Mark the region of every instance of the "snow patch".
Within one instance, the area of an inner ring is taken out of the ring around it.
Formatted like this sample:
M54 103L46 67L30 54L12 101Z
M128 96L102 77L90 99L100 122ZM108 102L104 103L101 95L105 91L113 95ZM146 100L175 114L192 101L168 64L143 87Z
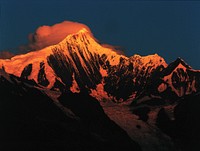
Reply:
M103 77L107 77L108 75L107 71L101 67L100 68L100 72L102 76Z
M49 82L49 86L48 84L47 88L52 88L54 85L56 78L55 74L53 70L48 64L46 61L45 62L44 67L45 65L45 71L46 77Z
M159 92L163 92L167 89L167 85L163 83L158 86L158 90Z
M70 91L74 93L79 93L80 92L80 88L79 88L78 84L75 79L75 75L73 73L72 78L73 78L72 85L70 88Z
M90 95L93 97L94 97L98 100L100 101L104 99L109 100L111 99L108 95L106 91L105 92L103 84L98 84L96 87L96 89L90 89L91 91Z

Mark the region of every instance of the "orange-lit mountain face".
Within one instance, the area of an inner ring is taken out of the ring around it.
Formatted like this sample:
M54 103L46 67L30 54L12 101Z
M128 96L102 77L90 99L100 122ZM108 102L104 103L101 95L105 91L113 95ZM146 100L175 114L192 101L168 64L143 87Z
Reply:
M42 87L56 91L70 91L74 93L78 93L81 91L87 91L90 95L95 97L99 100L105 99L117 101L123 101L132 98L139 97L144 95L144 91L150 93L147 95L163 96L170 91L175 96L179 97L199 91L199 75L199 71L194 70L185 65L184 61L179 59L169 65L167 65L163 58L156 54L142 57L138 55L135 55L129 58L123 55L118 54L111 48L106 48L97 43L91 36L91 34L84 28L79 31L79 32L69 35L58 44L47 47L43 49L25 54L16 56L10 59L0 60L0 68L6 72L25 79L33 80Z

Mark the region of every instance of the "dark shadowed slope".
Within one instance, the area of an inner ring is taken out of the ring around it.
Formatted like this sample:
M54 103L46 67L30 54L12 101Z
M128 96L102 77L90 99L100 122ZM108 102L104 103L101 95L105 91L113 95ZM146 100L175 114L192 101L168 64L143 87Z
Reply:
M200 121L200 109L199 111L200 105L200 94L198 93L199 94L190 95L185 97L181 99L175 107L174 110L174 120L171 120L168 114L167 113L168 110L163 108L159 111L157 119L157 126L167 134L172 137L177 145L184 151L196 151L200 150Z
M50 98L35 87L29 85L29 81L23 81L19 78L7 74L3 71L0 72L0 91L1 95L0 104L0 118L1 122L0 127L0 147L1 151L8 150L10 151L15 150L63 150L72 151L76 150L81 151L96 150L117 149L124 150L122 149L139 151L140 147L129 138L126 133L107 117L96 100L92 98L82 95L65 97L61 95L60 100L70 105L66 105L79 117L79 120L68 117L64 113L60 108L56 106ZM80 99L78 103L77 98Z

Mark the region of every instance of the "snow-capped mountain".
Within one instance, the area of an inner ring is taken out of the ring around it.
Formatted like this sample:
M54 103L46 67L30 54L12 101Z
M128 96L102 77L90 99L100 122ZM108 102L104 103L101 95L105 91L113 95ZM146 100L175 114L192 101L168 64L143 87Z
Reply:
M69 35L58 44L47 47L43 49L25 54L16 56L10 59L0 60L0 68L6 72L25 79L34 80L36 83L45 88L57 91L70 91L74 93L78 93L81 91L87 91L90 95L95 97L99 100L105 99L117 101L122 101L140 96L144 91L154 95L161 94L165 94L165 92L171 91L179 97L195 92L199 89L199 71L195 71L180 59L177 60L173 63L167 65L163 58L156 54L142 57L143 56L135 55L129 58L123 55L117 54L117 52L110 48L103 47L97 42L94 39L84 27L77 33ZM148 90L149 86L152 89Z
M11 136L23 140L27 137L32 139L37 138L55 140L59 142L61 135L65 145L57 143L66 149L66 139L73 151L77 147L84 146L86 150L95 150L97 146L104 150L108 148L116 150L139 150L150 151L161 150L170 151L175 149L171 134L175 130L180 133L188 128L179 128L180 124L188 125L188 118L196 125L198 117L194 115L200 109L193 106L199 106L198 102L200 87L200 71L192 68L179 58L168 65L162 57L156 54L145 56L136 55L129 57L118 54L114 49L105 47L97 42L84 27L79 32L69 35L56 45L52 45L40 50L27 53L15 56L10 59L0 59L0 89L1 95L0 116L3 121L3 125L6 130L1 136L9 140ZM165 124L169 124L168 133L163 133L166 129ZM188 115L193 118L186 117L184 121L181 115ZM187 104L192 108L187 113ZM9 115L8 118L4 118L4 114ZM195 101L189 102L190 97ZM192 136L188 134L184 139ZM12 127L6 126L12 123ZM16 134L9 133L11 131L15 132ZM181 134L178 139L182 140ZM194 130L199 130L196 126ZM176 125L173 125L175 120Z

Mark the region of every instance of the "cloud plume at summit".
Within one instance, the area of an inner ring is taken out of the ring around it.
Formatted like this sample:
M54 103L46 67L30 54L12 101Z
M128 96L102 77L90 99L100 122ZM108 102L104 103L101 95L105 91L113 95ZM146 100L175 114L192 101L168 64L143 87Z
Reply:
M63 40L64 38L70 34L76 33L77 32L83 28L87 29L90 34L92 35L91 31L88 26L85 25L77 22L67 21L63 21L63 22L55 24L51 26L46 26L48 25L41 26L36 29L35 33L28 34L30 35L28 36L29 42L29 48L32 50L38 50L48 46L56 44Z

